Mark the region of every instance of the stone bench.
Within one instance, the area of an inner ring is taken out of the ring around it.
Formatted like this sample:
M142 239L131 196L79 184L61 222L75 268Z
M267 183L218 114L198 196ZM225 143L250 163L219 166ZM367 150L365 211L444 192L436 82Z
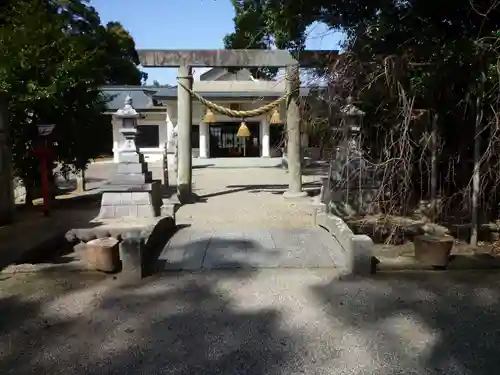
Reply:
M327 230L339 243L345 256L344 268L342 270L342 275L368 276L374 273L372 264L373 252L373 241L368 235L355 235L343 220L337 216L316 210L314 217L315 225L319 226Z
M72 229L66 233L66 240L74 245L79 246L97 238L112 237L120 241L119 248L121 267L119 278L125 281L136 282L149 275L155 271L154 265L157 258L170 238L172 237L176 230L175 220L171 217L158 217L156 218L133 218L113 219L90 223L94 227Z

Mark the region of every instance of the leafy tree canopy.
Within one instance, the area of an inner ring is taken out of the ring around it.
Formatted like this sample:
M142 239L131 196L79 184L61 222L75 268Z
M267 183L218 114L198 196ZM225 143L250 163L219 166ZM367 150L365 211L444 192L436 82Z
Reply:
M102 119L106 101L99 88L108 84L119 84L139 85L147 76L138 70L138 58L133 39L120 23L112 22L103 27L96 10L83 0L13 0L0 3L0 91L8 96L14 167L17 175L24 179L28 187L38 177L37 162L31 152L38 139L36 123L52 123L56 125L53 137L56 160L65 166L82 169L101 147L98 135L103 126L110 126Z

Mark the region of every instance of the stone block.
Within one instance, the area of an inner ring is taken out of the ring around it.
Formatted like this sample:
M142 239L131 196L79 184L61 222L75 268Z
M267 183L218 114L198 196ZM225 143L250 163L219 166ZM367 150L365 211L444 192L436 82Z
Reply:
M342 271L344 275L355 275L366 276L372 273L373 242L370 237L363 235L355 235L352 231L342 219L334 215L323 212L315 212L314 218L315 224L329 231L331 235L336 238L344 252L346 268Z
M119 163L117 169L117 173L120 174L141 174L147 171L147 165L143 163Z
M352 252L350 253L351 259L350 258L351 265L350 269L351 273L355 275L366 276L372 274L372 267L373 247L374 245L372 240L369 236L365 235L355 235L352 240Z
M106 184L102 186L101 190L104 192L124 192L145 191L151 191L151 183L137 183L118 181L111 181Z
M131 216L131 212L130 207L131 206L125 205L121 206L115 206L115 217L129 217Z
M118 193L120 197L120 200L119 205L127 205L131 204L132 200L132 193L130 192L120 192L122 193Z
M144 158L143 154L131 153L120 153L119 158L120 163L140 163L144 162Z
M112 218L116 217L115 207L117 207L114 205L110 205L112 206L101 206L100 211L98 217L101 218L105 219L106 218Z
M347 225L341 218L331 214L327 214L326 212L317 211L315 215L315 224L324 228L328 230L339 242L344 249L348 248L354 235L350 228Z
M135 204L130 204L129 206L128 204L129 210L129 216L134 217L138 217L138 206Z
M126 184L129 183L137 183L135 184L149 182L146 174L117 174L112 180L115 185L118 182Z
M149 218L156 217L155 213L154 209L152 205L137 205L137 215L138 217Z
M122 241L119 246L119 251L122 268L120 279L126 281L135 282L141 280L144 275L144 264L143 259L144 255L143 252L145 245L144 240L139 233L127 233L122 236Z
M163 204L162 195L162 190L161 181L152 181L151 188L151 196L150 194L151 199L150 204L152 204L155 215L156 216L160 216L161 214L161 208Z
M131 195L130 202L135 205L147 205L152 203L151 200L151 194L148 192L132 192Z
M169 216L174 218L175 216L175 204L165 203L165 201L161 207L161 216Z
M121 193L108 192L104 192L102 196L101 202L101 206L112 206L120 204L121 198Z

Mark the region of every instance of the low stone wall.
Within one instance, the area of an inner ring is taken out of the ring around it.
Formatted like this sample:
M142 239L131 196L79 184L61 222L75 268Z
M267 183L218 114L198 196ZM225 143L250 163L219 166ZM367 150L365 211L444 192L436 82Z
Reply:
M314 216L315 225L322 227L331 233L339 243L345 255L343 275L355 275L366 276L372 274L372 265L373 243L372 239L365 235L355 235L352 231L342 219L334 215L317 210Z
M66 240L75 246L79 246L91 240L98 238L112 237L120 240L119 249L121 265L120 279L127 282L136 282L149 275L153 274L156 270L155 265L159 255L177 229L175 221L171 216L151 219L139 219L135 221L125 221L113 220L94 227L75 229L70 230L66 234Z
M123 235L119 246L120 258L122 264L121 277L122 281L133 283L153 274L158 271L156 264L159 256L170 239L178 229L173 219L169 217L161 219L153 229L146 237L144 233L134 232L128 232Z

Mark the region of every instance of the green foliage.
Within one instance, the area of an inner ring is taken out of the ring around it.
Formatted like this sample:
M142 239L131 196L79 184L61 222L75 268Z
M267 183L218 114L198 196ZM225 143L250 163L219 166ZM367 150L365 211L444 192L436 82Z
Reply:
M133 40L119 23L110 23L105 27L100 24L99 16L86 1L78 0L17 0L0 4L0 91L6 93L9 103L14 169L28 186L38 177L38 165L31 151L38 141L36 123L50 123L56 125L52 138L56 160L69 168L84 169L90 158L94 157L101 147L98 140L103 127L110 125L104 121L102 114L107 99L100 93L100 87L107 84L140 84L144 76L137 68L138 59Z
M108 84L113 84L117 85L124 84L139 84L147 80L147 73L139 71L136 66L140 64L135 45L135 41L119 22L111 22L106 25L106 29L102 30L104 42L102 46L102 51L106 51L104 58L104 65L107 69L106 74Z
M430 130L430 114L437 114L440 145L438 167L439 191L446 196L467 197L473 165L473 145L478 136L481 141L482 196L485 211L498 206L498 202L489 202L499 196L500 176L500 140L498 129L500 94L500 5L490 0L439 2L427 0L339 0L335 1L319 0L302 1L290 0L233 0L236 13L234 32L225 38L227 48L267 48L276 47L299 51L304 47L306 28L315 22L324 22L333 29L344 31L347 37L343 47L346 52L340 59L330 83L337 97L355 96L366 113L363 128L366 152L386 166L382 159L399 160L404 156L405 162L397 167L410 181L404 188L412 187L416 195L423 197L427 194L429 173L425 166L429 151L425 140ZM476 134L476 114L481 114L480 134ZM407 143L402 147L401 138Z

